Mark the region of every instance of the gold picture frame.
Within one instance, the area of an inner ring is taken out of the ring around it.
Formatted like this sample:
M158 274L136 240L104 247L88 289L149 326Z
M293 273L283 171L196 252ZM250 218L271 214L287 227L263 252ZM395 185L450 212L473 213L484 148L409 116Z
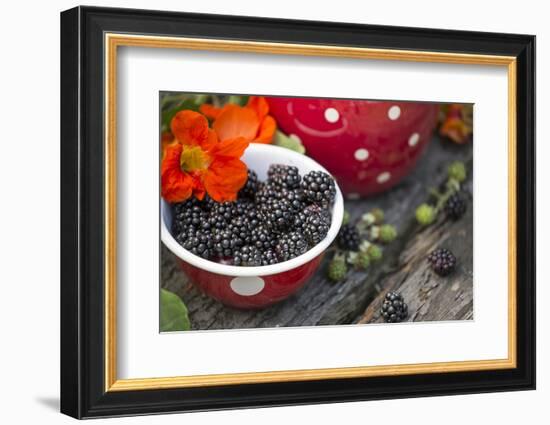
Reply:
M136 35L105 33L106 113L105 146L107 169L105 192L106 218L105 237L106 242L105 307L105 391L127 391L277 382L403 375L426 373L458 372L516 368L516 204L516 57L437 52L291 44ZM117 53L119 47L137 47L239 52L366 59L496 66L508 68L508 223L509 229L508 254L508 357L504 359L355 367L261 372L169 377L165 378L117 379L116 370L116 165L116 129Z

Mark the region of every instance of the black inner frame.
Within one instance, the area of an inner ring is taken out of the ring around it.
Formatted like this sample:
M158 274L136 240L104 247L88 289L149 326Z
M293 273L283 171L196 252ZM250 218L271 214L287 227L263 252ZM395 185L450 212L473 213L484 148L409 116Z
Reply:
M61 412L79 418L301 404L533 389L535 385L535 51L535 36L335 23L106 8L78 7L61 13L61 374ZM517 62L517 369L310 381L118 392L104 392L104 145L104 36L106 32L290 43L515 56Z

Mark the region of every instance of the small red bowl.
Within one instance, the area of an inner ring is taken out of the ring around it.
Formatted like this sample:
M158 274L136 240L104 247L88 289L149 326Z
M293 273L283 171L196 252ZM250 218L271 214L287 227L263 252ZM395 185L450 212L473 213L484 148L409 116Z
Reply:
M342 222L344 209L343 198L340 189L336 185L336 196L332 211L332 223L325 239L302 255L287 261L273 265L256 267L241 267L222 264L206 260L187 251L176 241L169 231L172 221L172 209L163 199L161 203L161 239L171 252L177 256L181 267L192 283L208 295L229 306L247 309L257 309L266 307L287 298L305 284L317 269L325 251L337 236ZM284 148L271 145L251 144L243 156L243 161L258 174L261 181L267 179L267 170L270 164L277 163L297 166L302 175L310 171L319 170L327 172L323 167L309 157Z
M303 98L269 97L270 114L274 116L280 129L289 136L300 140L306 149L308 155L327 168L337 180L343 192L348 198L353 199L385 191L395 185L411 171L430 139L436 124L438 108L437 104L421 102L399 102Z

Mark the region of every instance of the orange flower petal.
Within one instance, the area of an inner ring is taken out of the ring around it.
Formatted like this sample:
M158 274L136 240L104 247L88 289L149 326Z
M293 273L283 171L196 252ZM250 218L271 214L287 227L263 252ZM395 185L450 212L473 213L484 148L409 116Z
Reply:
M440 133L441 135L449 138L456 143L461 144L466 143L470 134L470 132L468 128L462 120L458 118L448 118L443 124L440 129Z
M209 133L208 122L205 116L194 111L188 110L181 110L173 118L171 122L171 130L180 143L187 145L200 145L209 139Z
M213 157L240 158L243 154L246 149L249 145L249 142L243 137L232 139L228 139L218 143L209 153Z
M206 151L207 151L211 149L218 144L218 137L217 133L213 130L209 129L208 136L206 140L201 144L202 149Z
M161 137L161 151L163 155L166 148L169 145L175 141L175 139L171 132L162 132Z
M171 144L167 146L164 153L164 157L161 164L161 175L167 171L171 169L179 169L180 165L180 158L183 148L180 144L176 143L177 144Z
M232 201L236 200L238 191L243 187L247 179L247 167L243 162L237 159L225 160L217 157L212 163L209 168L205 173L203 177L204 186L211 198L218 202Z
M200 200L203 200L206 192L205 188L200 178L201 177L197 177L193 178L193 193L196 198Z
M221 141L242 137L249 141L254 139L259 128L260 122L255 111L249 108L244 108L233 104L229 104L224 107L222 111L214 122L213 127Z
M271 143L272 140L277 127L275 119L271 115L267 115L262 122L259 130L258 134L254 140L254 142L258 143L262 143L266 144Z
M179 160L182 150L182 145L177 143L167 146L161 166L161 190L162 196L166 201L174 203L183 201L187 199L192 195L193 189L193 179L187 174L182 171L179 164Z
M221 112L222 112L222 108L219 108L214 106L210 104L202 104L199 109L202 114L211 119L216 119Z
M258 117L260 121L269 113L269 106L267 102L264 97L260 96L250 96L250 97L247 103L247 108L251 108L256 112Z

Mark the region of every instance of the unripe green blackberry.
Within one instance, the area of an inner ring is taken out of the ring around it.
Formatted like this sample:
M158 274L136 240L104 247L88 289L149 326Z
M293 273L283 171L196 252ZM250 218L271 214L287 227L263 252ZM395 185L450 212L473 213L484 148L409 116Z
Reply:
M385 225L380 226L379 235L379 240L384 243L388 243L392 241L396 238L397 234L396 228L394 226L387 224L383 224Z
M363 214L361 218L361 222L367 226L369 226L375 224L381 224L384 220L384 211L379 208L373 208L372 210L367 213Z
M350 219L350 215L348 211L346 209L343 214L342 225L345 225L349 223Z
M336 255L329 264L328 269L328 278L334 282L338 282L342 280L346 277L347 271L347 266L346 261L344 257L339 255Z
M456 162L451 163L448 168L448 177L454 179L460 183L463 182L466 178L466 171L464 163L459 161L454 161Z
M436 216L436 212L434 208L430 205L426 204L421 204L417 209L415 214L418 223L422 225L429 225L435 220Z
M368 247L366 252L372 262L376 262L382 259L383 254L381 248L374 244L372 244Z
M355 266L360 269L364 270L368 268L370 264L370 259L368 253L364 252L359 252L356 257L354 263Z

